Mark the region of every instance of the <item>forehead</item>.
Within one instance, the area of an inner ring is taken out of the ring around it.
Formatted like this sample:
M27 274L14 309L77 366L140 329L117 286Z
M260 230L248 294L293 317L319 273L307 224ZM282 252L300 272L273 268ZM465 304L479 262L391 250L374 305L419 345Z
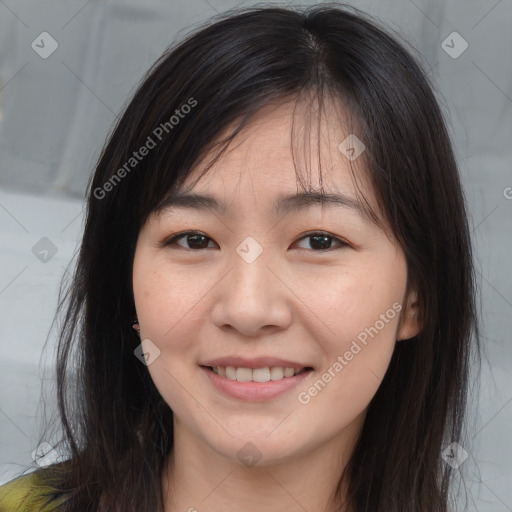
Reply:
M275 215L316 205L328 206L343 205L364 216L356 195L350 167L357 173L361 173L362 163L351 162L338 147L348 134L339 121L340 112L336 112L331 104L321 117L310 109L299 109L293 101L270 106L260 110L246 127L239 133L226 150L207 173L203 175L206 165L214 155L213 151L205 155L194 167L178 193L173 194L163 205L163 209L184 208L213 209L222 214L251 203L270 209ZM304 190L299 190L297 171L305 184ZM221 140L232 131L233 127L229 127L217 138ZM372 194L368 186L361 186L366 198ZM366 177L361 175L357 181L364 184Z
M311 172L312 184L319 181L319 163L326 172L335 166L336 170L332 175L336 182L344 181L348 176L347 160L337 147L346 136L335 118L336 111L333 105L326 108L329 110L319 117L317 110L294 102L293 100L275 105L268 105L255 114L249 123L234 139L216 167L226 178L232 174L237 175L244 171L248 171L261 177L262 181L274 180L294 188L296 184L295 167ZM233 130L231 125L218 137L220 141ZM194 179L201 166L199 164L189 177L189 183ZM327 172L322 176L327 179L331 173Z

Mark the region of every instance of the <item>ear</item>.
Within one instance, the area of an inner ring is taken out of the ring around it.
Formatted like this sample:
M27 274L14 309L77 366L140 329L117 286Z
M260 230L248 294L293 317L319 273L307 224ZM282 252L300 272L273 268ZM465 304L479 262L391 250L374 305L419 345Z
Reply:
M419 320L419 306L417 300L417 295L416 290L411 290L409 293L405 302L406 306L402 309L400 319L399 326L397 332L397 341L405 340L414 337L420 332L421 328Z

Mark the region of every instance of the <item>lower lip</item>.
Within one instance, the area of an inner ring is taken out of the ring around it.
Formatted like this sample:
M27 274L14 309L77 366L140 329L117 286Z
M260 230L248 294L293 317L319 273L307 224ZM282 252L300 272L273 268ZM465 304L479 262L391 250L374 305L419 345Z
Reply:
M258 383L253 381L242 382L218 375L206 367L202 366L200 368L210 381L216 388L232 398L255 402L270 399L282 394L294 388L310 375L312 370L305 371L292 377L285 377L279 380Z

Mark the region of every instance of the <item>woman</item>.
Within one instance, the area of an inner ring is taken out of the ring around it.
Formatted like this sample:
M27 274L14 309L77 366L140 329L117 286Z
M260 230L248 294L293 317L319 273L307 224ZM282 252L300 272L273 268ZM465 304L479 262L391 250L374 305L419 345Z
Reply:
M43 499L58 511L299 510L358 512L448 511L452 469L441 454L452 441L463 445L463 426L470 355L478 340L471 247L463 193L444 120L424 72L401 43L355 8L320 6L301 11L281 8L246 9L214 21L165 53L150 70L106 143L89 188L87 221L73 282L60 305L68 304L58 350L58 400L68 459L5 485L4 494L22 485L28 501ZM76 356L77 388L70 388L68 368Z

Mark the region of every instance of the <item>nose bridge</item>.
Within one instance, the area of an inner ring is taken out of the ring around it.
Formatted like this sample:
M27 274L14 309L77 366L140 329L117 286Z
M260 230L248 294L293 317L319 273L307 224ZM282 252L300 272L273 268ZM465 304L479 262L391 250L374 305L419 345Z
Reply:
M261 307L263 301L256 299L264 292L267 285L269 269L266 267L270 263L268 258L270 251L268 248L264 249L263 245L254 236L247 236L235 249L235 254L233 258L233 288L231 291L244 297L248 300L255 300L260 304L254 304L255 307Z

